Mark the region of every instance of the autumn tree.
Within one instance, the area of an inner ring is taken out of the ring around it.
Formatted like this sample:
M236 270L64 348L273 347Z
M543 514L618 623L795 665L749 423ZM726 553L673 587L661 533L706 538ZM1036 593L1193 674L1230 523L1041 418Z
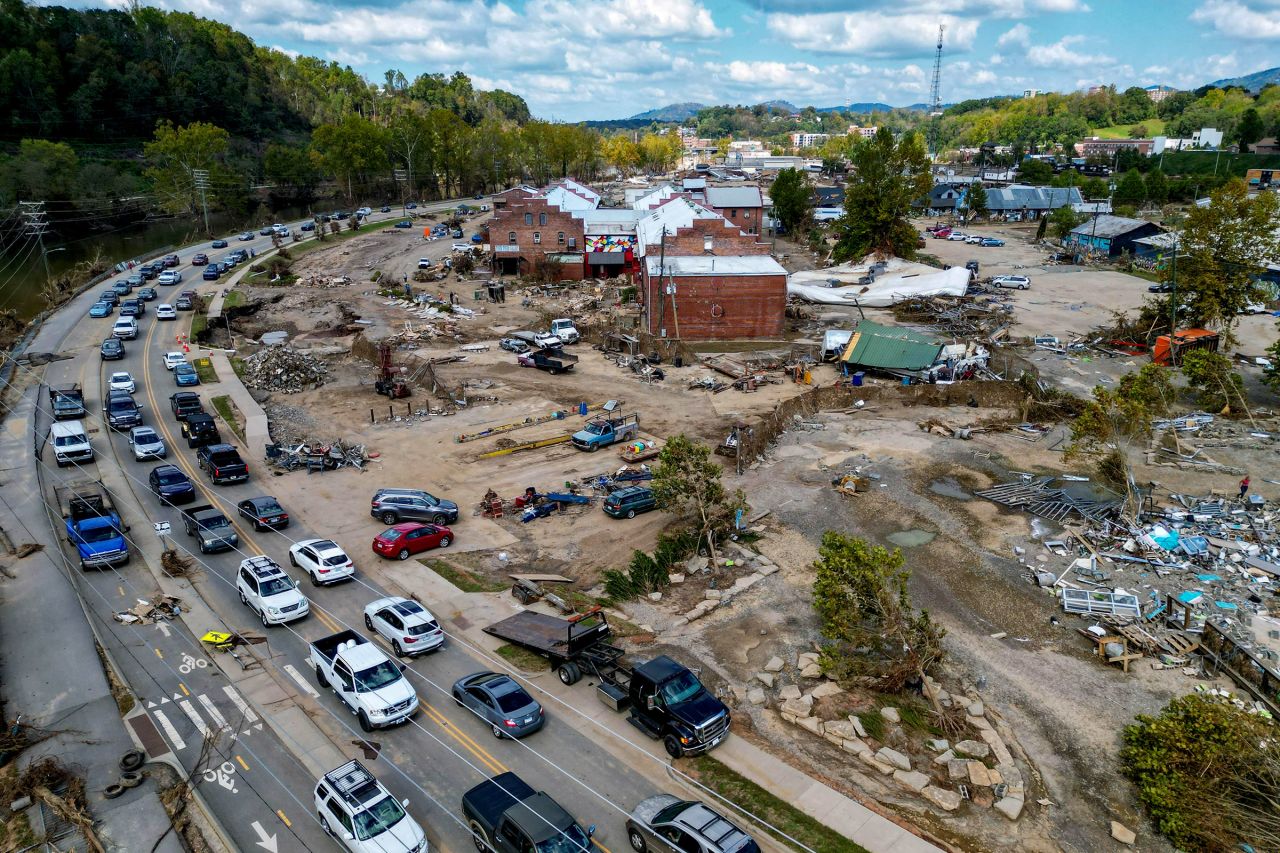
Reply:
M1131 501L1136 498L1128 453L1135 444L1144 444L1151 435L1154 420L1167 414L1175 397L1170 370L1157 363L1145 364L1139 371L1125 374L1113 389L1099 385L1093 389L1093 398L1071 424L1072 443L1068 449L1068 456L1085 455L1097 459L1100 477L1114 485L1125 487Z
M1223 354L1202 349L1188 351L1181 357L1179 366L1190 387L1197 395L1197 404L1206 411L1227 413L1231 411L1247 412L1248 408L1245 396L1243 378L1233 369L1232 360Z
M607 164L615 169L623 178L629 175L641 164L641 154L638 146L625 134L618 134L601 141L601 154Z
M945 659L941 641L946 631L932 621L927 611L914 610L907 587L909 577L900 549L889 550L830 530L824 533L815 570L813 597L822 635L827 641L818 660L825 674L847 688L869 677L877 689L893 693L921 680Z
M364 182L371 177L386 177L389 164L387 156L388 139L386 130L369 119L357 114L347 115L339 124L325 124L315 129L312 139L312 155L317 166L325 172L335 177L343 188L348 202L355 201L357 188L362 189Z
M773 203L774 212L786 233L793 235L798 234L801 226L811 215L812 190L805 175L792 167L779 171L769 190L769 197Z
M912 203L926 196L932 186L930 163L923 139L919 134L909 133L897 138L887 127L881 126L874 138L857 142L850 151L851 173L846 185L845 213L834 225L838 240L833 257L837 262L861 258L871 252L885 256L914 257L919 234L908 220Z
M194 122L180 128L167 119L157 123L153 140L144 146L144 158L147 164L144 174L154 189L160 205L169 212L194 214L201 209L202 201L211 207L220 206L235 195L235 185L242 181L227 164L230 136L226 130L208 123ZM200 170L208 173L203 199L196 175Z
M1193 207L1189 213L1179 241L1177 291L1185 296L1191 320L1197 324L1219 327L1228 343L1234 343L1234 329L1239 314L1245 306L1266 300L1258 275L1280 255L1280 237L1275 229L1280 210L1280 199L1273 193L1259 193L1253 198L1243 180L1234 179L1211 193L1209 205Z
M742 490L728 491L721 482L722 468L712 460L709 448L681 434L670 439L660 453L651 486L658 507L679 516L692 517L696 524L700 541L705 541L714 564L716 535L731 528L739 511L746 512L749 508Z

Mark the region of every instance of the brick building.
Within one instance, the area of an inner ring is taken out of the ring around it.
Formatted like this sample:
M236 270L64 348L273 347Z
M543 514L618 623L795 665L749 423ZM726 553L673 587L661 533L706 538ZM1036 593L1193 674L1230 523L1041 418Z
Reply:
M543 262L550 260L560 263L562 280L579 280L584 277L584 234L583 220L574 215L574 211L563 209L545 195L520 187L495 196L494 215L489 227L491 243L493 247L496 271L502 274L530 274ZM562 193L557 195L556 201L564 201Z
M1088 157L1113 157L1120 149L1134 149L1144 156L1150 156L1155 141L1151 139L1107 139L1096 137L1089 137L1075 144L1075 151L1079 156Z
M746 233L753 235L761 234L764 208L763 195L757 186L718 187L706 187L704 195L706 206L740 228Z

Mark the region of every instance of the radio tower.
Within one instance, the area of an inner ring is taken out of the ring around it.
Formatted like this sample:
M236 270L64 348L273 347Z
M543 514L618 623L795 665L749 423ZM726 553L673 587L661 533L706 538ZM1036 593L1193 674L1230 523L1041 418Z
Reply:
M942 107L940 90L943 43L944 25L940 25L938 34L933 71L931 97L931 116L941 115Z

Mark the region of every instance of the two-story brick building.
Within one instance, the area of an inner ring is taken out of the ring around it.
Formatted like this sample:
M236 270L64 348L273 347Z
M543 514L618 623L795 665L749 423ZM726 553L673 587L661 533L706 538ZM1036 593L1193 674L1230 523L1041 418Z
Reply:
M758 235L763 233L762 225L764 206L763 196L759 187L753 186L719 187L711 186L704 190L705 205L722 216L731 223L750 235Z
M552 260L560 265L561 277L566 280L579 280L585 276L585 236L582 219L574 214L594 210L599 202L599 195L591 191L591 195L578 191L577 186L552 185L541 191L522 186L498 194L494 200L494 215L489 227L495 262L496 271L502 274L531 274L542 264Z

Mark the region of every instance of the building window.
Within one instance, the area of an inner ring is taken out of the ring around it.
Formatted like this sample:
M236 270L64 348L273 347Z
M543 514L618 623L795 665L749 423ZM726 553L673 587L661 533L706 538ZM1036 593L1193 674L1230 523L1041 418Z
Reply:
M544 212L539 214L539 225L544 227L547 223L547 214Z
M533 244L540 244L541 238L540 232L533 232Z
M525 225L533 225L533 217L532 213L526 212L524 215L524 221Z
M738 217L738 211L737 209L733 209L730 213L730 219L734 219Z
M559 245L565 245L565 236L564 232L558 232L558 236L557 241Z
M509 244L515 245L517 242L516 232L508 232L508 240Z
M576 248L576 238L568 238L568 248L572 250Z

